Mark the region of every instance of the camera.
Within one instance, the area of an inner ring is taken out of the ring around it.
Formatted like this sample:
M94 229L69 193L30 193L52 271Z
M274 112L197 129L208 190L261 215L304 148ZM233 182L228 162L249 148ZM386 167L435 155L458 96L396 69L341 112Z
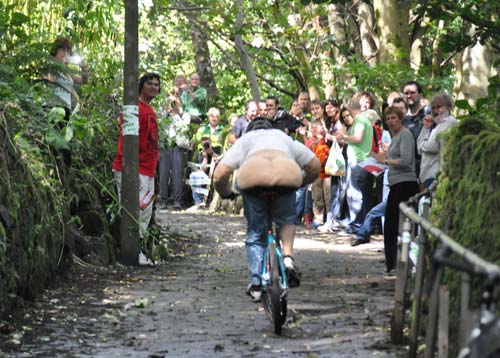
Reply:
M204 142L203 145L202 145L205 150L209 150L210 148L210 143L208 142Z
M432 114L431 107L428 105L423 108L423 112L424 116L430 115Z
M68 56L67 59L68 63L73 64L80 64L82 61L82 57L77 55L73 55L75 56Z

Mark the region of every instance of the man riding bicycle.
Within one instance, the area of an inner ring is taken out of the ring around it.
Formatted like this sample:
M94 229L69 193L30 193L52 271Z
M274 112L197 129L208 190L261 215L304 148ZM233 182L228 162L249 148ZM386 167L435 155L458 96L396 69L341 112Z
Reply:
M267 191L276 191L277 195L272 202L272 215L273 221L279 228L279 233L283 246L284 263L287 274L289 287L296 287L300 285L300 275L294 262L293 255L293 245L295 233L295 190L303 185L311 183L319 176L320 164L316 156L301 143L292 139L281 131L273 128L271 122L263 118L257 118L249 124L246 132L226 153L216 168L213 176L215 188L222 198L234 198L235 194L231 190L229 179L235 169L239 169L237 176L237 186L243 198L244 213L247 220L247 235L246 242L247 260L251 281L248 287L247 292L254 302L259 302L261 295L261 277L264 253L267 245L268 216L267 205L267 198L258 194Z

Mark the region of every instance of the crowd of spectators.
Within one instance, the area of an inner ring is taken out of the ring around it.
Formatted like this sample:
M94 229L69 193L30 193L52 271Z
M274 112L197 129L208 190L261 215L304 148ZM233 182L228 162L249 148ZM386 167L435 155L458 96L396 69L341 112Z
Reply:
M295 223L323 233L335 233L340 236L350 236L352 247L367 243L377 228L384 234L387 273L392 273L396 264L396 249L399 226L398 204L437 180L440 168L440 152L443 146L441 134L457 123L451 113L453 102L450 96L443 93L437 94L429 101L424 98L422 86L416 80L402 84L401 91L390 92L379 109L374 94L367 91L360 91L345 99L312 99L307 91L300 92L292 101L289 110L282 108L278 96L270 95L260 102L249 98L244 107L244 113L240 116L234 114L227 116L227 125L221 124L221 109L208 107L207 90L201 86L198 74L192 74L188 82L185 76L176 76L172 91L167 93L168 105L161 109L158 121L159 153L159 192L158 209L165 209L171 204L175 210L204 208L210 198L213 170L227 149L245 135L248 125L257 118L264 118L277 128L312 151L321 164L320 174L314 182L295 190ZM331 149L342 153L346 170L339 174L331 175L325 169ZM368 169L369 165L378 167L378 172ZM383 220L377 225L378 218Z

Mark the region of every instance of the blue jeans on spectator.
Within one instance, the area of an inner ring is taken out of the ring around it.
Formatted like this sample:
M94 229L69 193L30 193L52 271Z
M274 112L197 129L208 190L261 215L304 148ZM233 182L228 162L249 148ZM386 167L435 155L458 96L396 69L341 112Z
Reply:
M312 213L312 193L308 190L308 186L304 186L297 189L295 193L295 206L296 216L295 225L301 225L303 215Z
M351 230L356 231L362 224L366 215L375 204L375 200L373 190L373 175L371 174L360 166L356 164L347 166L347 183L346 194L349 212L346 224L350 226Z
M191 184L192 192L192 197L195 205L197 205L203 203L205 199L205 194L202 192L206 190L206 185L198 184ZM206 173L201 170L200 170L192 172L189 176L189 180L204 180L209 179L209 177Z
M305 202L306 186L305 186L298 188L295 193L295 206L296 218L295 223L296 225L300 225L302 220L302 217L304 213L305 206Z
M369 240L372 233L373 233L375 226L375 221L376 219L385 215L387 200L383 200L370 210L366 216L364 221L360 228L356 231L357 239L360 240Z
M245 242L248 267L250 274L251 285L261 285L261 276L264 258L264 253L267 246L268 218L267 199L261 196L248 194L244 191L240 191L243 199L244 214L247 220L247 237ZM294 224L296 216L294 204L296 195L293 191L289 193L285 193L280 195L272 201L272 214L273 222L279 227L286 224Z

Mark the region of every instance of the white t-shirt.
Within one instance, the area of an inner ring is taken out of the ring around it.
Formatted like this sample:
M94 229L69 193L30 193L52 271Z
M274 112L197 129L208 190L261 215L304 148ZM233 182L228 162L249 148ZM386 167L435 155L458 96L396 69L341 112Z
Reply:
M65 74L61 74L56 77L55 83L57 84L54 89L54 93L66 104L67 108L72 109L72 104L71 93L74 86L74 82L71 76L63 75Z
M234 169L239 168L253 153L263 150L278 150L282 152L289 158L297 163L301 169L315 157L314 153L308 149L301 143L292 139L282 131L277 129L261 129L248 132L240 138L236 142L225 154L220 162Z

